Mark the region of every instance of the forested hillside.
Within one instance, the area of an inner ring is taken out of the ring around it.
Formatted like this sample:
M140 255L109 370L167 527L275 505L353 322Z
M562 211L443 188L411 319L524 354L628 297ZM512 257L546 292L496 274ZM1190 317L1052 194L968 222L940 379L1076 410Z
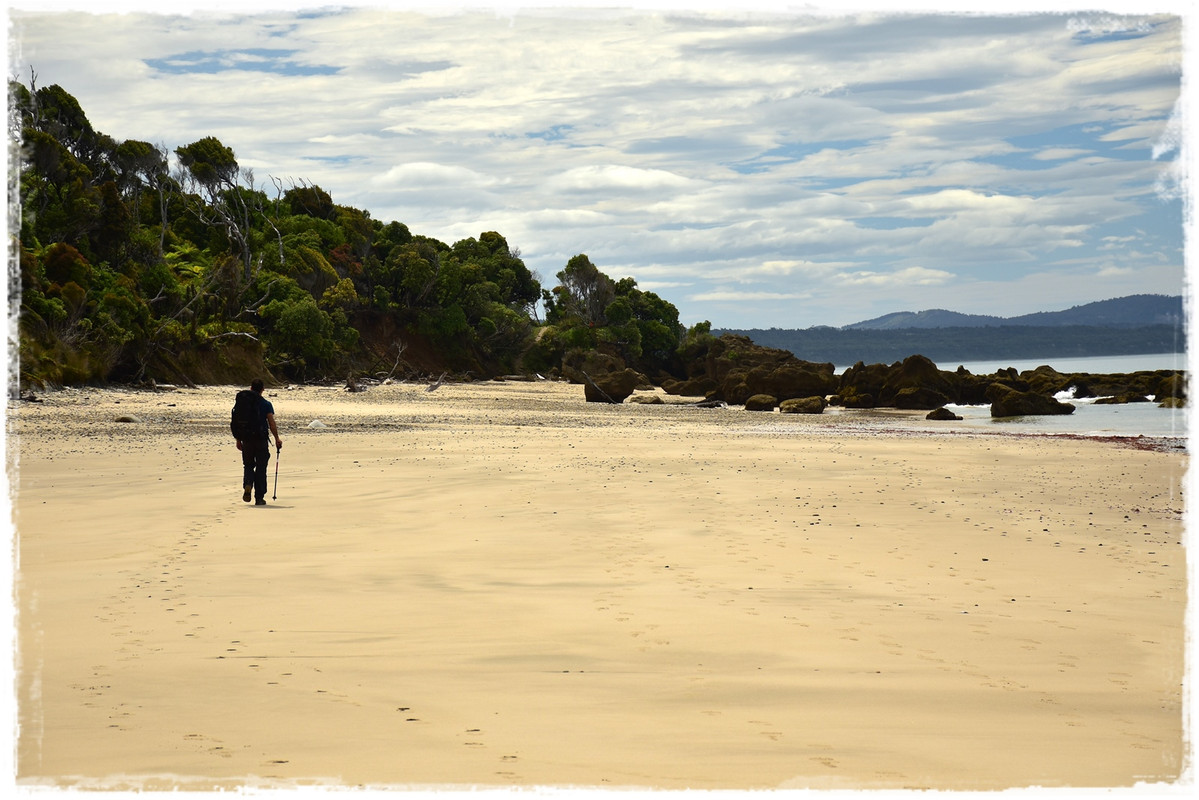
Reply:
M986 315L965 314L941 309L931 309L918 312L896 312L872 319L844 326L842 330L875 330L1026 326L1043 327L1085 326L1134 328L1158 325L1180 325L1185 318L1185 314L1182 296L1142 294L1094 302L1055 312L1039 312L1006 318Z
M369 211L339 204L316 183L263 179L239 165L233 147L212 136L173 146L115 139L93 128L79 102L60 86L37 87L35 78L28 86L10 81L11 126L19 126L19 240L13 244L20 278L19 367L21 386L106 382L242 383L263 372L283 381L452 372L477 378L522 371L549 371L596 351L651 376L672 368L684 336L675 307L628 279L613 282L583 255L574 256L558 274L558 285L546 290L501 233L489 230L450 245L411 231L403 222L374 220ZM546 320L534 316L537 300L544 300Z

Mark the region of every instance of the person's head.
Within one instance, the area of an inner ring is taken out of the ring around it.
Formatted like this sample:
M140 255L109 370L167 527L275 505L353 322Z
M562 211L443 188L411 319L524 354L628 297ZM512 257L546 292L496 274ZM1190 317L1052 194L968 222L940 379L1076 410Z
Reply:
M262 379L254 379L252 382L250 387L253 392L260 394L264 391L264 383Z

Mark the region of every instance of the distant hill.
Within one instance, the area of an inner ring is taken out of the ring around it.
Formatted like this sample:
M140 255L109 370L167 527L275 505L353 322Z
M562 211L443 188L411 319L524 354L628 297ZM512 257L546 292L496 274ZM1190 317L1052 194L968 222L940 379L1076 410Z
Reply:
M1079 357L1186 352L1186 333L1182 296L1138 295L1077 306L1060 312L1044 312L1009 318L962 314L943 310L897 313L839 328L820 326L803 329L712 330L715 334L728 333L744 335L760 345L789 351L802 360L846 365L856 363L891 363L917 353L939 362L960 362L999 359L1074 358Z
M940 309L934 309L915 312L896 312L873 319L843 326L842 330L876 330L997 327L1002 326L1032 326L1047 327L1066 326L1137 327L1155 325L1177 325L1184 319L1183 298L1179 296L1144 294L1094 302L1055 312L1040 312L1008 318L994 316L966 314Z

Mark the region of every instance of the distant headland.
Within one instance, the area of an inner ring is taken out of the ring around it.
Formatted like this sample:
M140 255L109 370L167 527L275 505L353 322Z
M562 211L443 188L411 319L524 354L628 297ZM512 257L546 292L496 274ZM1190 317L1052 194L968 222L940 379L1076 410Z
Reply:
M837 328L822 326L800 329L718 329L712 333L743 335L760 345L789 351L805 361L841 363L892 363L917 352L938 363L1004 359L1052 359L1156 353L1182 353L1187 349L1183 297L1145 294L1100 301L1053 312L1042 312L1009 318L967 314L938 309L915 312L899 312Z

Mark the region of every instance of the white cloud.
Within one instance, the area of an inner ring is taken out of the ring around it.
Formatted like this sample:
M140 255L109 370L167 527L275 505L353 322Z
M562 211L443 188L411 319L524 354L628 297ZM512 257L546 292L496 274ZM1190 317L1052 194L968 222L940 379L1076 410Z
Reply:
M371 178L370 182L379 187L396 186L407 188L417 188L435 186L466 187L482 187L496 184L497 180L464 167L426 162L416 162L397 165Z
M1033 159L1046 161L1072 159L1092 153L1093 151L1077 148L1071 148L1055 147L1042 150L1032 155Z
M42 86L57 82L79 99L95 126L109 135L177 146L215 134L261 177L279 175L317 183L336 199L447 242L497 229L543 277L554 275L571 255L585 251L601 269L691 293L671 298L685 315L736 328L735 312L754 316L754 296L776 317L754 322L784 325L796 318L837 325L848 285L865 318L894 310L906 290L945 293L939 306L974 300L966 287L986 281L991 302L1032 302L1022 277L1061 270L1075 281L1044 281L1068 306L1080 302L1076 270L1137 269L1168 251L1154 286L1182 285L1181 234L1154 223L1164 200L1178 217L1182 194L1177 114L1183 29L1168 17L1120 17L1141 38L1103 37L1100 17L944 15L913 16L720 12L671 14L549 8L532 11L392 11L380 5L299 15L284 8L261 14L46 14L24 10L16 18L12 75L26 79L33 63ZM224 61L227 66L261 66L263 50L287 51L277 59L328 75L234 70L179 74L153 68L156 59ZM1124 251L1100 250L1129 236Z
M812 296L808 293L734 290L735 289L718 289L706 292L689 295L690 300L702 302L751 302L797 300L805 299Z
M665 170L640 168L610 164L574 168L548 179L545 184L546 190L572 193L643 192L670 190L682 190L697 183Z
M840 274L834 279L839 283L849 286L878 288L898 286L932 286L944 284L952 280L955 276L949 272L921 267L911 267L888 273L861 271Z

